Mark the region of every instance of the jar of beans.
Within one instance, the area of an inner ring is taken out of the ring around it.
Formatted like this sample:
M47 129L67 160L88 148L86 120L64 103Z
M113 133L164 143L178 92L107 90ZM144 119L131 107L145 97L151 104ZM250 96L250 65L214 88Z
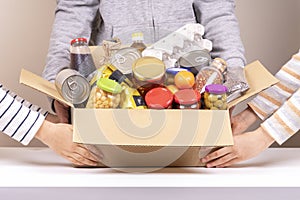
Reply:
M120 84L113 80L106 78L100 78L97 82L97 87L95 93L95 98L94 103L95 101L95 108L116 108L119 106L121 98L122 86Z

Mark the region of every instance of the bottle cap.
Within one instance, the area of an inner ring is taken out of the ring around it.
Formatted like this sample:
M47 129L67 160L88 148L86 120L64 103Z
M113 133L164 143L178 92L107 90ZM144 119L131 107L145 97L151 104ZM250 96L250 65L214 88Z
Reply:
M167 89L162 87L158 87L153 89L146 93L145 100L148 107L154 109L162 109L167 108L172 104L173 100L173 94Z
M82 42L87 43L87 39L85 38L75 38L77 39L73 39L71 42L71 46L72 45L77 42Z
M184 90L179 90L179 91L175 93L174 99L176 103L184 105L188 105L196 103L200 101L201 96L199 91L192 89L182 89Z
M106 78L100 78L97 82L97 86L101 89L107 92L115 94L121 93L122 90L122 86L120 84L113 80Z
M143 33L141 32L135 32L137 33L133 33L132 36L132 40L135 41L143 41L144 40Z
M222 94L227 93L228 90L226 86L219 84L210 84L212 85L208 85L205 87L205 91L212 94Z

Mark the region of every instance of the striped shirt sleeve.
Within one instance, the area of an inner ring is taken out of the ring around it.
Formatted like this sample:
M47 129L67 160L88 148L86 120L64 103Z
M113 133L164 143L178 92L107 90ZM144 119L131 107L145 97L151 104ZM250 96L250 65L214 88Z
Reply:
M17 100L17 96L11 96L9 90L4 90L0 83L0 131L18 141L24 145L28 145L35 135L41 126L45 119L45 116L39 112L34 110L27 107Z
M299 87L300 89L300 50L299 53L294 55L280 70L275 76L280 81L277 84L261 92L251 101L248 104L257 115L263 120L264 120L274 113Z
M300 127L300 89L298 89L291 97L288 101L287 101L269 118L264 122L260 126L273 137L278 144L282 144L294 134L299 131Z

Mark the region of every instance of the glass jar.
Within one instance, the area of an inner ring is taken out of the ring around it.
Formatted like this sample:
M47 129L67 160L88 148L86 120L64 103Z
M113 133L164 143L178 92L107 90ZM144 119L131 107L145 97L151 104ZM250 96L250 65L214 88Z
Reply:
M196 89L201 93L203 93L205 91L205 87L206 85L215 84L223 84L226 80L227 69L227 65L225 61L223 59L219 58L215 58L211 63L209 66L204 67L200 69L196 77Z
M204 99L205 107L206 109L215 110L226 110L227 108L227 92L228 90L226 86L218 84L212 84L205 87Z
M147 103L148 108L153 109L168 109L172 108L173 97L174 95L166 88L160 87L159 87L151 89L149 92L148 91L145 97L146 105Z
M164 84L165 76L165 71L166 69L164 63L160 60L154 57L153 57L145 56L147 57L143 57L136 60L132 67L133 77L133 81L135 86L143 97L145 97L146 93L153 88L162 86Z
M96 70L96 69L87 41L87 39L83 38L77 38L71 41L70 54L70 68L75 70L77 71L85 77L87 78L90 74Z
M201 107L200 104L200 100L201 96L199 92L199 91L192 89L184 89L176 92L174 96L174 108L177 109L198 109Z
M120 84L119 85L116 81L106 78L100 78L97 82L97 87L95 93L95 103L94 107L97 108L116 108L119 106L121 97L120 96L121 91L122 93L122 88Z

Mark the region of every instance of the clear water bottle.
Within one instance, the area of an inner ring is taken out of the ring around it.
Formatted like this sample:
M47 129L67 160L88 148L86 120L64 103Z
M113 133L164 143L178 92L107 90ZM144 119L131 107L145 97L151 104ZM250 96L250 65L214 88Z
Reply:
M70 57L71 61L70 64L70 68L75 70L79 72L82 75L87 78L90 74L96 70L96 69L90 50L87 41L87 39L83 38L77 38L71 41L70 53Z

